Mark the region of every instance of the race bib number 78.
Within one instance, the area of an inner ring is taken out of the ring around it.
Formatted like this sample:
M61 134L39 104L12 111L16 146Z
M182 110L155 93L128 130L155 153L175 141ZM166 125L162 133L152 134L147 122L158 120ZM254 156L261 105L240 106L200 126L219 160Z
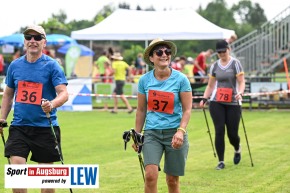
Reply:
M218 88L217 91L217 95L216 100L219 102L232 102L232 89L230 88Z
M16 98L16 102L30 104L40 105L41 103L42 94L43 84L41 83L30 82L24 81L18 81L18 92Z

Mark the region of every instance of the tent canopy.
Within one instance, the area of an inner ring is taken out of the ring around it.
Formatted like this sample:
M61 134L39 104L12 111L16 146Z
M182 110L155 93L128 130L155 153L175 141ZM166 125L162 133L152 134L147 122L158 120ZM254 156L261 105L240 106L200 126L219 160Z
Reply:
M151 40L159 37L168 40L203 40L220 39L229 38L235 31L222 28L212 23L201 16L191 9L168 11L142 11L122 9L118 9L97 25L84 29L76 31L72 31L71 36L73 39L82 40Z

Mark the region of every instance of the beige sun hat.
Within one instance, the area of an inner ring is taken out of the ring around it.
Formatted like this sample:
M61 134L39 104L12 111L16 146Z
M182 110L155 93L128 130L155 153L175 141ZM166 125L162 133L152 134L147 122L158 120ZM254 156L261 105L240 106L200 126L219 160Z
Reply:
M123 60L123 58L120 52L115 52L111 57L112 59L119 60Z
M150 64L152 65L154 64L150 61L149 57L150 57L149 55L151 51L156 45L163 44L167 45L171 50L172 53L171 56L173 59L175 56L177 51L177 47L176 46L173 42L169 41L166 41L160 38L156 38L158 39L154 39L145 50L144 53L144 60L146 64Z
M38 25L30 25L32 26L28 26L23 33L25 36L28 32L33 31L34 31L44 36L44 38L46 38L46 34L44 28L42 26Z

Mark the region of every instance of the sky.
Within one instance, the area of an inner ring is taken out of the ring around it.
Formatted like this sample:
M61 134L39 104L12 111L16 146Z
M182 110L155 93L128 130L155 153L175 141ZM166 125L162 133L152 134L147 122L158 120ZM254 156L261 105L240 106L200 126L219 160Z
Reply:
M33 24L38 24L51 18L52 14L57 14L62 9L67 15L67 22L74 20L92 20L97 13L106 5L118 6L119 3L125 2L130 5L130 9L136 9L138 4L143 9L153 6L157 10L169 9L176 10L174 9L192 8L196 11L200 5L205 8L208 3L213 1L211 0L74 0L70 1L66 0L47 0L49 1L31 0L27 1L23 0L1 0L0 19L0 37L13 34L22 27ZM266 16L269 20L273 18L288 7L290 6L290 0L252 0L253 3L259 3L264 10ZM228 5L228 8L234 4L240 2L237 0L225 0ZM136 24L141 25L140 21L136 21Z

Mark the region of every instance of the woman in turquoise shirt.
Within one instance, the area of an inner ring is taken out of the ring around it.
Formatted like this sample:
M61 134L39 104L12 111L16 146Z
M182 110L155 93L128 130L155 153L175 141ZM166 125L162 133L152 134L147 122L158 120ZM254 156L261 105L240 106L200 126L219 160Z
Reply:
M155 68L141 76L138 85L138 105L136 114L135 131L141 133L144 128L144 138L143 151L145 170L145 186L144 191L150 193L157 191L158 168L164 152L164 171L166 174L166 180L169 192L179 192L179 176L183 176L189 147L186 129L190 118L192 106L192 91L190 83L187 77L182 73L171 68L170 65L171 60L176 54L177 49L174 43L169 41L165 41L161 39L154 39L145 50L144 55L144 61ZM134 144L133 149L139 149Z

